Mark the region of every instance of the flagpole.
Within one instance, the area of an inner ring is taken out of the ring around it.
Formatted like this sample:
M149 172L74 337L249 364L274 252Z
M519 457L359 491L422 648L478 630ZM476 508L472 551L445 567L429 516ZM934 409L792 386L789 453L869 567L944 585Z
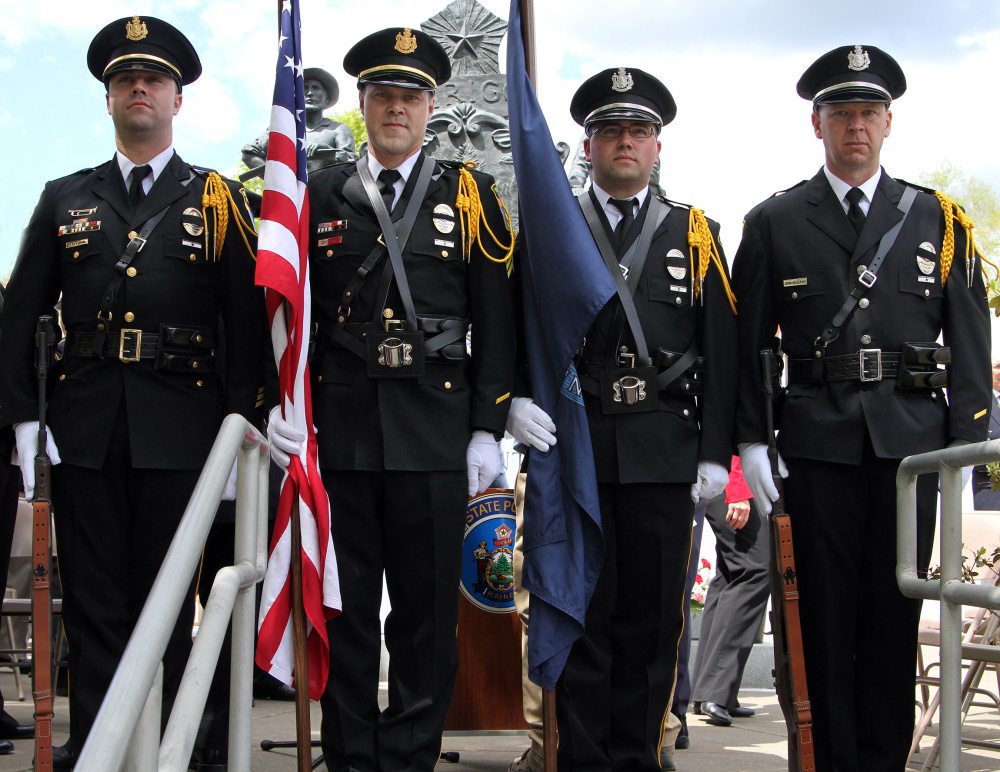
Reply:
M558 738L555 695L553 690L543 689L542 710L543 734L543 767L546 772L557 772L557 754ZM521 33L525 58L525 71L537 95L538 89L536 68L533 0L519 0L521 23Z
M308 658L306 620L303 600L301 542L298 500L293 503L291 515L291 602L292 606L295 672L296 737L298 765L298 772L310 772L312 763L311 740L311 723L309 693Z
M310 772L312 765L311 719L309 693L308 658L307 633L302 582L301 530L299 516L299 504L297 496L293 503L290 517L291 523L291 546L290 567L291 601L293 629L295 673L295 699L297 764L298 772ZM277 0L278 27L280 32L283 4L282 0ZM286 318L290 318L287 300L283 305Z
M522 38L525 55L525 71L533 86L537 95L538 87L536 75L536 65L534 39L534 29L533 0L519 0L521 15L521 28Z

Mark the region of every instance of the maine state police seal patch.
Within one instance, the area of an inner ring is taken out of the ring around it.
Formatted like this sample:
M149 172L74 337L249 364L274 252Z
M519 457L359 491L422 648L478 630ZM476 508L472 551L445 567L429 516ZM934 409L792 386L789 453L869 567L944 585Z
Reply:
M514 584L513 551L516 524L513 491L500 489L490 489L469 502L463 546L463 563L460 586L462 594L479 609L494 613L508 613L514 611L513 588Z

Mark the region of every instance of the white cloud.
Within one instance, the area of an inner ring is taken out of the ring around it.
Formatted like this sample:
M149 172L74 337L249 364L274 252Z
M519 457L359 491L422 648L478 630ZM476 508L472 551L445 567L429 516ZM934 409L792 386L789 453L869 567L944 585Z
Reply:
M726 0L697 3L662 0L634 7L598 0L540 0L535 3L539 97L555 139L575 145L582 130L569 118L569 100L582 79L606 67L637 66L663 79L678 101L678 119L663 131L663 184L669 196L698 206L723 224L723 242L732 257L744 213L769 194L811 176L822 163L822 146L809 129L809 104L795 96L795 83L807 64L828 49L851 42L877 45L897 57L906 72L910 90L894 107L894 128L882 151L887 170L910 180L947 159L1000 187L1000 153L992 128L1000 123L1000 104L993 98L995 73L1000 69L1000 4L953 0L945 11L931 0L814 0L770 0L766 3ZM198 50L206 74L185 90L185 104L175 124L175 142L187 160L226 169L238 159L239 147L258 134L267 122L273 80L277 15L275 2L246 3L235 0L179 0L154 5L153 0L51 0L43 5L0 0L0 69L5 77L0 124L8 141L29 149L9 170L24 184L1 195L0 274L17 249L17 237L45 180L111 157L114 132L105 110L101 87L85 69L85 54L93 35L111 20L152 11L184 31ZM417 26L446 7L447 0L302 0L304 64L328 69L342 85L338 111L358 104L353 81L340 66L349 46L369 33L397 23ZM54 110L61 120L39 120L38 77L61 84ZM508 0L479 0L491 13L507 18Z

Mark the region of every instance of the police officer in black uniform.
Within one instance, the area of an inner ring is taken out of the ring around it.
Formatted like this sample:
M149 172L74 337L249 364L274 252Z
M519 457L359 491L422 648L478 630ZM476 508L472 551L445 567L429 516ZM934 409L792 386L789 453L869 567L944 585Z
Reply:
M760 350L770 347L779 326L789 369L789 383L780 414L778 447L787 467L786 508L791 515L797 560L803 642L818 770L878 772L904 769L913 729L913 695L919 601L904 598L896 585L896 472L901 458L959 443L985 440L990 411L988 315L979 258L969 250L972 223L950 201L891 177L880 167L880 150L892 124L891 104L907 87L901 68L889 55L869 45L836 48L811 65L797 84L798 95L813 102L812 125L825 150L826 163L813 178L760 204L747 215L741 244L734 262L734 289L739 300L740 386L737 432L744 475L764 512L776 497L766 456ZM918 560L926 566L934 528L936 475L918 481ZM942 333L947 352L935 343ZM947 375L939 367L950 356Z
M661 735L675 677L677 648L683 626L682 605L695 501L719 494L728 480L735 402L735 382L725 371L736 358L735 321L717 223L705 219L701 211L652 194L648 176L660 152L659 131L675 117L676 106L668 89L656 78L636 68L616 68L594 75L578 89L571 103L571 116L587 130L586 153L593 166L593 185L579 200L610 272L621 281L619 292L600 312L587 335L578 364L596 466L605 552L603 567L586 615L584 635L574 645L557 686L560 769L659 770Z
M323 706L322 740L327 766L332 770L431 770L437 759L457 666L456 630L462 537L468 497L487 487L501 468L496 439L502 436L513 391L515 347L510 226L491 177L453 163L432 160L421 150L436 88L450 77L450 61L440 45L421 31L395 27L367 36L348 51L343 68L357 79L368 136L368 153L356 163L338 164L310 173L310 259L317 338L312 364L314 417L322 477L330 497L332 531L340 568L343 613L328 623L331 665ZM390 656L388 708L379 710L380 609L383 570L392 608L384 626ZM273 412L269 430L275 443L295 453L299 445L293 430ZM396 234L409 231L400 253L390 254ZM465 339L471 326L471 350Z
M257 423L262 410L263 348L266 331L262 292L254 286L255 235L242 189L212 172L185 164L173 149L172 122L182 103L181 87L198 78L202 68L193 46L181 32L159 19L137 16L112 22L93 39L88 54L88 69L105 84L118 152L108 163L48 183L30 220L7 292L0 355L0 423L14 426L26 493L31 496L38 415L34 363L35 320L62 296L62 320L66 330L64 356L49 395L48 423L53 462L54 509L64 596L64 620L70 648L70 742L54 750L55 769L71 769L84 742L224 416L234 411ZM189 650L192 618L189 607L180 615L164 659L164 709L168 713ZM224 372L216 365L215 350L223 333L228 344Z

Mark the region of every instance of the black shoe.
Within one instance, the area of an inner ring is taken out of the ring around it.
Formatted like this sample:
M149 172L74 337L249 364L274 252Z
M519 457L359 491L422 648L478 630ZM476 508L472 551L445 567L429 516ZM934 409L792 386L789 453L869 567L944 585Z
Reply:
M14 744L10 741L4 740L0 742L0 755L4 755L9 753L14 750Z
M681 728L675 741L674 748L678 750L690 748L690 739L685 715L680 717L681 724Z
M228 768L227 757L227 750L217 749L199 749L195 748L193 752L190 764L188 769L198 772L227 772Z
M692 703L692 712L697 715L703 715L702 706L702 701L697 701Z
M753 708L738 706L727 709L732 718L748 718L755 715L755 711Z
M253 690L253 699L266 699L286 701L295 701L295 689L279 681L272 676L267 675L254 681Z
M702 702L701 707L702 713L708 717L708 722L715 725L728 727L732 725L732 718L727 709L722 706L709 702Z
M670 772L676 772L676 767L673 761L672 755L673 747L665 745L661 748L660 761L661 769Z
M52 748L52 770L69 771L74 769L77 758L76 754L72 749L68 743L61 746L56 746Z
M6 724L0 723L0 740L15 740L30 739L34 737L35 732L35 728L33 724L23 725L15 724Z

